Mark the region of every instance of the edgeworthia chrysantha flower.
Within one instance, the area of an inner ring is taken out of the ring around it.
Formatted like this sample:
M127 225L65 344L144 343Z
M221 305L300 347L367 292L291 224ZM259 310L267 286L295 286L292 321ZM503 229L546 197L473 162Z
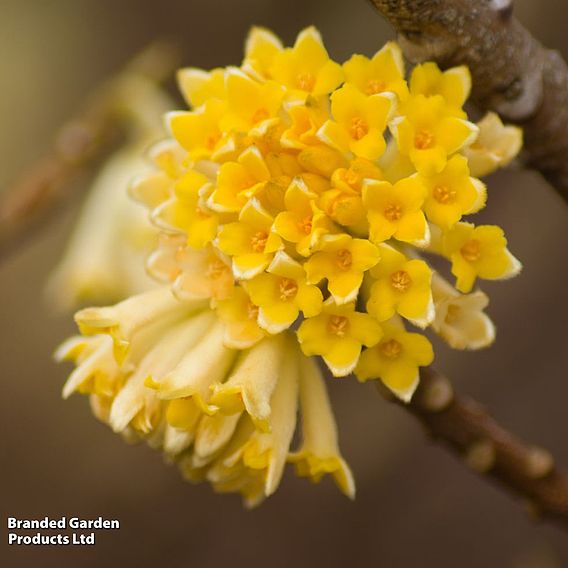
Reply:
M70 359L77 365L64 387L64 397L76 391L89 394L94 414L124 436L143 438L176 461L187 480L209 481L218 492L239 492L250 507L276 491L287 461L295 464L297 473L316 481L329 473L346 496L355 496L353 477L339 449L337 430L325 384L325 372L340 378L354 373L360 381L380 380L401 400L410 401L420 379L419 368L431 364L434 350L422 330L431 328L456 349L479 349L494 341L494 327L485 312L487 296L474 288L478 279L505 279L521 269L498 225L474 225L464 217L478 212L486 204L487 188L477 177L511 161L521 147L520 131L490 116L475 125L462 108L470 92L470 76L465 66L442 71L433 62L417 66L406 80L400 48L391 41L371 58L355 55L342 65L331 60L316 29L303 29L292 47L285 47L269 30L254 28L248 37L243 65L210 71L188 68L179 72L179 84L190 109L166 114L170 137L151 149L152 172L136 176L129 194L145 205L160 236L146 269L162 285L109 307L84 309L75 316L82 335L68 340L57 352L58 359ZM423 252L443 257L456 279L455 286L434 271ZM291 448L300 412L302 438L297 449Z

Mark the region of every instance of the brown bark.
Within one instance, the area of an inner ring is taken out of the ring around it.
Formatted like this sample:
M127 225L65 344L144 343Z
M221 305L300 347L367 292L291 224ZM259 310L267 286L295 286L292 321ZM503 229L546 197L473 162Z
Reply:
M461 397L455 394L449 381L430 367L422 370L420 384L411 402L405 404L387 393L385 388L379 389L391 400L396 402L419 420L433 438L449 448L473 470L497 482L504 488L522 498L529 507L529 511L536 516L560 522L564 527L568 527L568 474L555 467L554 460L549 452L539 447L525 443L496 422L480 404L468 397Z
M142 75L156 81L168 79L177 65L177 51L167 43L156 43L151 45L134 58L115 79L111 78L93 92L79 114L66 122L56 135L52 146L44 156L26 170L21 177L0 194L0 255L15 249L64 199L69 193L77 177L109 151L120 136L120 121L117 116L115 89L124 73Z
M558 52L544 48L513 16L513 1L507 0L371 0L372 4L382 13L397 30L402 48L410 61L436 60L443 68L465 64L471 69L473 83L473 99L481 109L495 111L508 121L524 127L525 139L524 161L530 167L539 171L560 194L564 199L568 201L568 67Z

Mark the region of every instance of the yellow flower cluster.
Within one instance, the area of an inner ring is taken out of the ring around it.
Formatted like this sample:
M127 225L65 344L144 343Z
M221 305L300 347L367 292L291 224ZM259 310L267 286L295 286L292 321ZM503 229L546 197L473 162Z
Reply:
M322 373L313 359L304 357L290 332L264 338L248 349L229 348L224 341L224 326L204 301L177 301L167 286L126 299L112 307L83 309L75 316L83 335L70 338L57 350L56 359L73 361L76 365L62 392L65 398L76 392L89 395L94 415L130 440L144 439L154 448L162 450L170 459L177 462L184 476L191 481L209 481L219 492L239 492L248 506L255 506L277 489L287 461L295 463L298 474L317 482L325 474L331 474L342 491L353 499L355 491L352 475L338 448L337 431ZM296 426L298 405L302 416L302 444L297 452L289 452Z
M286 47L269 31L255 27L248 36L242 66L206 71L190 68L179 71L179 83L190 110L167 114L170 137L153 147L149 155L156 168L133 182L130 195L147 206L160 233L158 246L148 259L147 269L163 286L109 307L84 309L75 316L83 335L70 339L57 354L77 364L65 387L64 396L79 391L90 395L94 413L118 432L142 438L176 459L188 480L207 480L219 491L240 492L251 506L275 491L287 460L295 463L298 473L316 481L329 472L346 495L354 496L353 478L339 451L335 424L321 371L312 356L320 356L335 377L355 374L359 380L379 379L399 397L408 402L419 382L419 368L433 362L433 347L423 334L406 330L405 321L421 329L429 327L456 349L478 349L494 341L494 326L483 310L489 301L482 291L472 291L477 278L500 279L516 275L521 264L509 253L503 231L497 226L476 226L462 219L485 206L486 186L477 178L511 162L521 146L521 133L490 114L477 125L469 121L463 107L470 90L469 72L464 66L442 71L433 62L415 66L407 82L400 49L390 42L371 58L355 55L342 65L331 60L315 28L302 30L293 47ZM422 251L447 258L457 282L454 287L421 258ZM290 452L298 406L301 410L303 441L298 452Z
M470 92L470 76L465 66L442 71L432 62L416 66L406 82L402 56L396 43L389 43L371 58L355 55L342 65L331 60L315 28L302 30L293 47L285 48L271 32L257 28L248 35L243 65L208 72L190 67L179 72L180 89L192 110L170 113L166 120L173 138L155 147L152 156L158 167L154 174L137 179L131 193L151 209L153 221L165 231L161 245L149 261L150 273L171 284L181 299L209 299L225 326L225 344L242 349L300 323L297 335L305 355L321 355L335 377L355 372L359 379L378 378L407 401L418 382L418 367L432 362L432 348L423 336L405 332L401 317L422 329L437 322L430 266L418 256L421 250L438 253L450 260L458 295L470 293L477 278L498 279L513 276L521 265L508 251L502 230L495 226L475 226L461 219L485 206L486 187L472 172L471 161L483 174L511 161L520 148L520 130L504 126L494 114L478 125L468 121L463 106ZM462 347L487 345L493 329L490 323L474 331L482 336L462 339Z

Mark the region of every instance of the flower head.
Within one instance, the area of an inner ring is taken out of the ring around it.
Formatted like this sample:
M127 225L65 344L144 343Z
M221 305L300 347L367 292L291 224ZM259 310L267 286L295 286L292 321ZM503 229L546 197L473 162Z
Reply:
M469 293L477 277L495 279L515 275L521 265L508 251L501 228L462 222L485 205L487 189L474 175L511 159L517 150L518 132L495 122L473 125L462 108L470 90L469 72L463 67L442 71L429 62L416 67L407 83L399 47L390 42L370 59L356 54L342 66L331 59L315 27L302 30L292 47L286 47L268 30L254 27L247 40L242 65L206 71L187 67L177 77L189 109L167 115L171 137L151 149L152 172L136 177L129 192L147 207L160 238L145 267L163 286L110 307L84 309L75 316L82 335L67 341L57 354L77 365L63 391L89 394L95 415L125 436L144 439L174 460L187 480L209 482L219 492L239 492L248 506L255 506L277 489L287 462L294 462L298 474L316 482L329 473L346 496L354 496L354 479L338 447L337 430L317 358L335 375L382 380L393 393L408 403L419 382L419 369L433 362L433 347L423 334L405 331L403 318L420 328L430 327L456 349L476 349L492 343L495 329L484 312L488 298L480 291ZM457 289L441 279L422 252L439 255L450 262ZM299 405L303 419L300 448L292 449Z

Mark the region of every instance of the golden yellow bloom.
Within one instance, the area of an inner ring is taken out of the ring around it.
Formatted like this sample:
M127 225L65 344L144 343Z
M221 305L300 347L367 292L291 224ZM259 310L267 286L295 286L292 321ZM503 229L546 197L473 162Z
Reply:
M460 155L455 155L450 158L441 172L429 177L421 176L421 180L427 189L427 195L423 208L429 220L444 229L448 229L461 219L462 215L478 212L485 205L486 197L486 187L480 180L470 177L467 159Z
M394 94L386 92L367 97L351 84L347 83L331 95L331 112L334 120L328 120L320 129L318 133L319 138L324 142L344 153L350 152L357 156L371 160L377 159L384 151L386 146L383 135L386 125L394 111L395 103Z
M473 143L462 150L467 160L472 174L479 177L487 175L499 168L506 166L517 156L521 149L523 136L521 128L509 125L505 126L497 114L489 112L477 123L479 130L479 135Z
M471 290L477 277L493 280L514 277L521 270L521 263L507 250L507 241L501 228L496 226L484 225L476 227L469 223L457 223L452 229L443 235L442 248L444 255L452 261L452 273L457 279L456 286L459 291L466 293Z
M367 210L367 216L369 223L369 237L371 241L378 244L392 237L400 241L407 242L420 247L426 246L430 240L429 229L422 208L426 195L426 188L417 175L399 180L393 185L386 181L367 180L364 185L363 192L363 202Z
M390 92L396 94L401 101L408 97L408 87L404 78L404 62L400 47L394 42L388 42L370 59L362 55L353 55L343 66L346 82L351 83L367 96L378 94L384 92Z
M218 235L218 246L222 252L233 257L233 272L238 279L250 279L263 271L271 261L276 251L282 249L283 245L279 236L272 231L273 219L261 206L257 200L253 199L244 206L239 216L239 221L222 226Z
M328 218L316 205L317 194L311 191L303 179L298 177L294 179L286 191L284 202L287 210L279 213L274 220L274 231L287 241L295 244L297 252L303 256L309 256L320 240L323 235L333 230L333 225Z
M318 314L321 309L323 298L321 291L316 287L307 283L304 268L285 253L279 251L265 272L242 284L248 292L253 302L260 307L258 321L259 325L270 333L279 333L292 325L299 315L300 311L307 317L312 317Z
M207 198L212 188L212 184L207 176L195 170L188 170L174 186L174 196L163 203L153 211L152 218L158 226L167 230L181 231L187 235L187 242L191 247L199 249L204 247L216 237L219 220L219 215L206 205Z
M298 339L305 355L320 355L335 377L342 377L351 373L357 364L362 346L371 347L379 341L383 333L380 324L371 316L365 313L356 312L354 303L338 305L330 298L324 304L321 314L303 321L298 331Z
M219 319L225 324L225 332L224 341L226 345L238 349L244 349L253 345L262 339L266 334L263 329L258 326L258 315L259 307L253 303L245 290L240 286L236 286L229 298L223 300L219 300L214 303Z
M331 474L340 490L353 500L355 496L355 485L351 471L339 452L337 436L337 428L326 389L324 377L313 358L302 358L300 365L300 400L302 416L302 444L299 450L289 455L288 460L296 465L296 471L298 475L307 477L316 484L326 474Z
M456 110L460 110L469 96L471 89L471 76L467 67L463 66L456 67L443 71L440 70L436 63L429 62L415 66L411 74L409 85L411 96L419 95L430 96L441 95L447 103Z
M239 212L247 202L261 187L263 183L270 179L270 172L263 157L257 147L251 146L240 155L237 162L225 162L218 171L216 186L211 193L208 203L211 208L220 212Z
M171 137L151 148L152 172L137 176L129 192L150 211L149 218L160 233L157 246L147 260L147 272L166 285L110 307L84 309L75 316L84 337L73 337L60 348L56 357L73 361L76 366L64 388L64 397L76 391L89 395L94 414L129 439L142 439L174 461L188 481L209 481L217 492L239 492L248 506L255 506L277 489L287 461L295 463L297 473L316 482L329 473L346 496L354 497L354 479L338 448L337 431L317 357L321 357L335 377L356 373L359 380L380 379L399 397L408 402L419 382L419 368L433 362L432 346L424 336L404 330L403 318L422 328L430 327L456 349L478 349L494 341L494 327L484 312L488 299L481 291L470 293L476 278L503 278L515 274L521 265L508 251L502 229L459 222L485 205L486 187L473 175L509 161L518 150L519 134L492 118L480 122L481 136L462 108L470 89L469 73L464 67L443 71L429 62L416 67L407 86L400 49L390 42L370 59L356 54L342 66L331 60L315 28L304 29L290 49L268 30L254 27L248 36L242 65L206 71L187 67L177 77L190 110L168 114ZM417 248L450 259L458 290L437 275ZM296 452L291 446L301 403L302 440ZM100 224L111 210L101 199Z
M367 306L367 311L381 321L389 320L397 313L418 326L423 328L430 324L434 317L434 307L431 288L432 271L424 261L415 259L410 260L405 255L388 245L379 245L381 260L371 271L373 281Z
M269 30L261 27L253 26L249 33L245 45L245 55L242 66L243 70L250 75L261 80L270 78L270 71L275 55L283 49L280 39Z
M324 46L319 32L312 26L302 31L298 36L293 48L287 48L275 54L270 71L272 78L288 88L294 93L304 98L308 93L316 97L327 94L333 91L343 82L344 76L340 65L331 60Z
M441 171L444 167L448 157L474 141L478 132L478 127L474 124L456 116L441 95L427 97L423 95L418 95L410 98L405 104L401 115L392 121L391 127L399 149L402 154L408 155L418 172L424 175L432 175Z
M327 278L328 289L336 303L341 304L351 302L356 298L363 279L364 272L376 265L380 257L377 247L365 239L355 239L344 232L343 234L326 235L322 237L315 253L308 259L304 265L309 283L316 284Z
M277 116L284 94L282 86L272 81L261 83L254 80L241 71L235 68L230 68L227 72L226 84L227 94L227 112L221 119L221 128L227 132L239 132L248 133L254 128L253 132L259 135L264 134L269 126L278 120Z
M193 111L181 111L168 113L167 117L170 130L172 135L189 154L190 158L194 160L207 159L213 156L215 151L222 145L222 133L220 129L220 121L226 114L226 103L218 99L208 99L203 105Z
M179 88L185 100L190 107L196 108L204 104L207 100L214 99L225 100L227 95L225 84L225 70L221 68L214 69L209 72L201 69L188 67L179 70L177 74L177 80Z
M419 382L419 367L430 365L433 360L433 352L431 344L423 335L406 332L400 325L386 324L383 327L384 336L376 345L364 351L357 366L355 373L359 380L380 379L393 393L406 402L410 400Z

